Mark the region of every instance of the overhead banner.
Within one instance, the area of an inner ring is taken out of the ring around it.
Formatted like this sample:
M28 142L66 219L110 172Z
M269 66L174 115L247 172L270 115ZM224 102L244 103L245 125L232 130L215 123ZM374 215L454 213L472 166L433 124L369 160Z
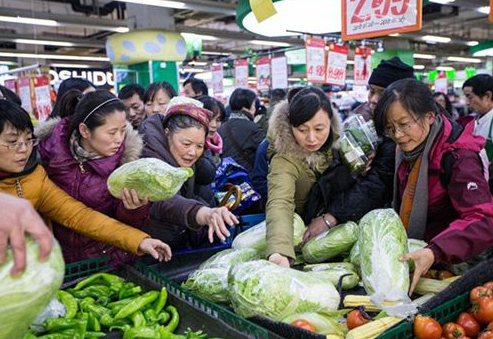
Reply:
M34 89L33 78L28 76L23 76L18 79L18 94L22 103L22 107L28 112L32 114L35 101L34 93Z
M422 0L342 0L342 28L341 35L343 40L352 40L372 37L383 36L393 33L416 31L421 29L422 21Z
M329 49L327 59L327 72L326 83L340 86L344 86L346 81L346 75L348 52L348 46L339 45L331 43L329 45Z
M371 74L371 56L372 52L371 48L365 47L356 47L354 55L354 85L367 85L369 78Z
M308 37L305 42L306 50L306 67L307 81L314 83L324 83L326 71L325 70L325 43L324 39L320 38Z
M34 115L38 120L40 122L47 120L52 110L52 106L50 92L50 78L46 75L34 77L35 106Z
M288 76L287 63L287 59L284 55L283 57L279 57L271 59L272 86L272 89L280 88L285 90L288 86Z
M261 91L268 90L269 90L271 83L270 62L270 58L268 57L262 57L257 60L256 67L256 71L257 89Z
M224 76L223 71L223 65L221 64L214 64L211 66L212 80L212 85L213 93L215 94L219 94L223 92L223 80Z
M245 59L235 60L235 77L236 87L247 88L248 88L248 81L249 65L248 60Z

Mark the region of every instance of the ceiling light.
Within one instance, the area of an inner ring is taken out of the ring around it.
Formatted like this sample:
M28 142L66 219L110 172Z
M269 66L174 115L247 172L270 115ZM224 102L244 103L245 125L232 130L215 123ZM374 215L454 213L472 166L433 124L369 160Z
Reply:
M257 45L268 45L276 47L286 47L291 46L289 43L272 41L260 40L250 40L249 43Z
M0 60L0 65L17 65L17 62L9 61L4 61Z
M183 2L178 1L156 0L118 0L121 2L140 4L144 5L155 6L171 8L180 9L185 9L187 5Z
M424 54L414 53L413 56L414 58L419 59L434 59L437 57L434 55L428 54Z
M446 66L440 66L435 68L437 69L435 70L442 71L447 71L456 70L452 67Z
M491 41L486 41L482 42L477 45L470 48L470 53L475 57L493 56L493 40L489 40Z
M448 4L456 1L454 0L429 0L429 2L440 4Z
M197 39L208 40L218 40L218 38L210 35L205 35L190 33L181 33L182 36L187 40Z
M231 53L226 52L222 52L206 51L202 51L201 54L208 55L228 55Z
M301 81L301 78L297 77L291 77L286 80L290 81Z
M417 70L421 70L425 68L425 66L423 65L414 65L413 68Z
M120 26L122 27L117 27L113 29L115 32L122 33L126 33L130 31L131 30L127 27L126 27ZM107 29L110 30L112 29Z
M340 32L342 27L341 18L341 0L279 0L272 2L275 8L277 13L263 21L259 23L255 17L251 9L249 0L239 0L236 9L236 21L239 27L252 33L270 37L299 35L302 32L310 34L323 34L336 32Z
M0 57L28 58L39 59L47 59L66 60L70 60L93 61L109 61L109 58L102 56L87 56L71 55L49 54L24 53L20 52L0 52Z
M13 40L15 43L26 44L45 45L58 46L67 47L71 47L75 46L75 44L70 42L58 41L45 40L29 39L15 39Z
M187 64L191 66L193 65L194 66L205 66L209 63L205 62L192 61Z
M476 10L481 13L486 14L488 15L490 12L490 7L488 6L483 6L476 9Z
M69 68L82 68L87 69L85 68L90 68L94 67L94 66L83 64L79 64L61 63L50 63L49 65L50 67Z
M0 16L0 21L7 22L15 23L28 24L36 25L49 26L59 26L58 22L54 20L40 19L24 17L16 16L17 17L9 16Z
M461 62L474 63L480 63L483 61L480 59L475 58L459 57L450 56L446 58L446 60L451 61Z
M479 44L479 42L477 41L468 41L466 44L466 45L471 46L475 46Z
M400 33L391 33L393 34L389 34L389 36L393 37L397 37L400 36Z
M347 60L347 62L346 63L350 65L354 65L354 61L352 60Z
M445 37L436 36L430 35L426 35L422 37L422 40L429 42L443 43L447 43L451 41L451 38Z
M206 71L202 69L192 68L183 68L179 69L183 72L192 73L199 73L204 72Z

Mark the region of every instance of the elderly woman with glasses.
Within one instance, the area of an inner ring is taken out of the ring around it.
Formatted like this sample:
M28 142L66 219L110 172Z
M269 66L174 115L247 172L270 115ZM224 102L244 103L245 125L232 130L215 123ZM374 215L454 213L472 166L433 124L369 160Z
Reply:
M426 248L404 255L400 260L415 260L415 269L411 289L413 291L420 276L425 274L433 264L452 264L467 261L487 250L493 243L493 205L484 171L481 154L485 142L483 138L473 135L473 124L462 127L447 118L437 106L432 95L427 86L413 79L406 79L395 82L386 89L376 107L375 118L377 132L393 139L397 143L396 169L394 189L394 207L399 214L409 237L425 240L428 244Z

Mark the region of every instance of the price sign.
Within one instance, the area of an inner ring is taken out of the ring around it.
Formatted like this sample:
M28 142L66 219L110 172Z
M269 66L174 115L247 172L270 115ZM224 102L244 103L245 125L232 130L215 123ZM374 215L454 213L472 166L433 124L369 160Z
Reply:
M257 89L262 91L265 90L269 90L271 84L270 65L270 58L268 57L262 57L257 60L256 67Z
M371 48L362 47L358 47L355 49L354 64L354 85L367 85L371 72L371 55L372 51Z
M442 93L447 94L448 89L447 88L447 78L445 74L446 73L441 73L435 80L434 84L435 86L435 92L439 92Z
M235 73L236 87L247 88L248 88L248 60L242 59L240 60L236 60L235 63Z
M393 33L415 31L421 29L422 19L422 0L342 0L342 30L341 35L343 40L351 40L371 37L384 36Z
M326 83L342 86L346 85L345 84L346 76L346 72L348 52L348 47L331 43L329 46L329 50L327 60L327 72Z
M212 80L212 86L214 94L218 94L223 92L223 77L224 79L223 72L223 65L221 64L214 64L211 66Z
M288 86L288 80L287 61L286 57L282 56L284 57L278 57L271 60L272 85L273 89L279 88L286 89Z
M52 109L50 91L50 80L48 76L44 75L42 76L34 77L34 81L35 103L35 107L34 114L40 123L41 122L45 121L51 113Z
M307 81L314 83L324 83L326 75L325 66L325 43L323 39L310 37L306 39L306 65Z

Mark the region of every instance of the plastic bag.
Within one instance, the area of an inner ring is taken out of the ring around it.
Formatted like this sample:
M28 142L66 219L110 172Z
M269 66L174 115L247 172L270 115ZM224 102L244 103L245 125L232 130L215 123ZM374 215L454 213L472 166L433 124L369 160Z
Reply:
M110 193L115 197L121 199L122 192L123 188L134 189L137 191L139 198L147 197L151 201L159 201L168 199L174 196L180 189L183 184L189 177L193 176L193 170L190 168L177 168L172 166L161 160L154 158L145 158L127 163L116 169L109 177L107 181L107 185Z

